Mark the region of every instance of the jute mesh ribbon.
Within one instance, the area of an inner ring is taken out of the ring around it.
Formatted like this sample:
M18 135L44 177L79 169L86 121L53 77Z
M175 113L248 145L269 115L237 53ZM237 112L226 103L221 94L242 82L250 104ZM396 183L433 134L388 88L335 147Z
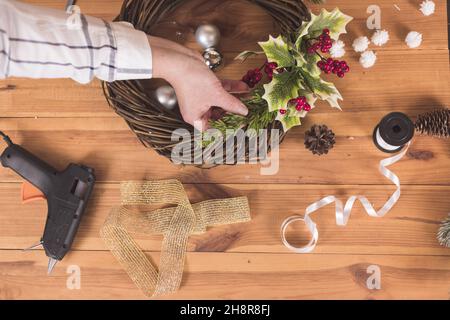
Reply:
M172 293L178 290L182 277L188 239L189 235L205 233L207 227L249 221L250 215L247 197L242 197L219 200L211 200L191 205L182 184L177 180L167 180L165 181L128 182L121 184L122 206L114 208L102 227L101 236L106 245L115 257L119 261L135 284L148 296L152 297ZM155 234L163 234L159 271L152 263L130 235L132 233ZM177 206L148 212L139 212L127 209L124 205L147 205L156 203L171 204Z

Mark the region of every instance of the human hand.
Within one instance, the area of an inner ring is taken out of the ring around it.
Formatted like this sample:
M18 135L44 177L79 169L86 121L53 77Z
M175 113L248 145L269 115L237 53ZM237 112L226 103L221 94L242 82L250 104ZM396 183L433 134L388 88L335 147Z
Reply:
M162 78L169 82L174 88L176 93L182 116L185 121L200 130L206 130L208 127L208 122L212 115L212 107L219 107L228 112L245 116L249 112L241 101L228 92L245 92L249 90L248 86L244 83L240 81L226 80L220 81L212 71L205 64L203 58L199 53L173 42L160 38L150 36L149 41L152 49L153 57L153 76L156 78Z

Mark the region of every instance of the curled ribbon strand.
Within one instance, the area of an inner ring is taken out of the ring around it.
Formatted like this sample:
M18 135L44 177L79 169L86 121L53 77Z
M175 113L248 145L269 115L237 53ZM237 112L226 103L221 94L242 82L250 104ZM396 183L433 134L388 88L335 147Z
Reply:
M353 206L356 200L360 201L369 216L374 217L383 217L389 212L399 199L401 194L401 187L399 177L386 168L394 164L403 158L409 149L410 143L408 143L402 152L392 157L380 161L379 166L379 172L393 183L397 189L379 211L376 211L372 205L366 197L361 195L351 196L343 207L343 202L334 196L328 196L312 204L306 208L304 216L295 215L288 218L282 223L281 232L282 241L285 246L292 251L298 253L309 253L314 250L318 242L319 234L316 223L311 219L310 215L321 208L335 202L336 221L337 225L342 226L347 225ZM296 247L290 244L286 238L286 232L289 225L297 221L302 221L306 224L307 228L311 234L311 240L305 247Z

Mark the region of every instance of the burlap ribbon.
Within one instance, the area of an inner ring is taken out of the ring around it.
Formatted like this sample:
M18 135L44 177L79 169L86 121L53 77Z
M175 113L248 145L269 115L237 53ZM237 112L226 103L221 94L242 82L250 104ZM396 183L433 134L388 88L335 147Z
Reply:
M188 240L189 235L204 233L207 227L249 221L250 217L248 201L246 197L235 198L220 200L211 200L191 205L182 184L176 180L165 180L167 181L128 182L121 184L122 206L114 208L102 227L101 236L106 245L115 257L119 261L135 284L148 296L153 297L177 291L181 283ZM130 233L163 234L159 272L132 238ZM127 209L124 205L145 205L159 203L176 205L177 206L148 212L138 212Z

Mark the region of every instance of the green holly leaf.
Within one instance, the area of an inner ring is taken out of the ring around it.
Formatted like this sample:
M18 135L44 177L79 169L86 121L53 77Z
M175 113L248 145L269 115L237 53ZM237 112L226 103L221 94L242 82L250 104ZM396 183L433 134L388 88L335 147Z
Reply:
M322 100L326 101L334 108L341 110L338 100L343 100L342 96L333 83L324 81L318 77L313 77L306 72L302 72L305 81L307 86Z
M307 60L305 58L302 53L297 53L294 55L295 57L297 67L301 67L305 65L306 63L307 65Z
M339 104L338 100L343 100L343 99L338 90L333 86L336 90L337 93L331 95L327 98L325 100L329 103L331 107L336 108L342 111L342 109Z
M286 43L281 35L276 38L269 36L269 40L266 42L259 42L259 44L264 51L266 55L269 62L274 62L278 64L278 67L287 67L295 65L295 60L289 49L287 42Z
M346 26L354 18L344 14L336 7L334 10L330 12L324 9L322 9L321 13L317 16L313 14L311 16L311 20L312 24L309 28L309 33L312 37L316 37L320 35L323 31L323 29L328 28L330 31L330 37L335 40L338 40L339 36L344 33L347 33Z
M321 71L319 67L317 66L317 62L321 60L320 56L316 54L310 54L306 53L304 58L306 62L303 66L303 70L304 70L309 73L312 77L318 77L321 75Z
M298 96L298 90L302 87L299 81L299 76L298 72L294 70L290 72L288 71L278 74L274 74L273 80L268 84L264 84L265 93L262 98L267 101L270 112L282 109L287 108L288 101Z
M238 60L242 62L246 61L249 57L256 55L264 54L264 52L246 51L245 51L241 53L233 60Z
M338 40L339 36L344 33L347 33L346 26L354 18L344 14L336 7L334 10L330 12L323 8L318 16L311 13L311 20L308 22L303 22L303 23L298 32L298 37L296 43L297 48L299 48L303 37L307 34L311 38L315 38L319 36L323 31L323 29L330 29L330 37L335 40Z
M296 126L297 126L301 125L301 121L299 117L300 116L292 115L282 115L280 113L276 119L282 123L284 132L286 132L292 128Z
M308 31L312 23L311 19L310 21L303 21L302 25L300 27L297 31L298 37L297 35L297 39L295 45L297 49L300 49L301 44L301 40L302 42L304 36L308 34Z

